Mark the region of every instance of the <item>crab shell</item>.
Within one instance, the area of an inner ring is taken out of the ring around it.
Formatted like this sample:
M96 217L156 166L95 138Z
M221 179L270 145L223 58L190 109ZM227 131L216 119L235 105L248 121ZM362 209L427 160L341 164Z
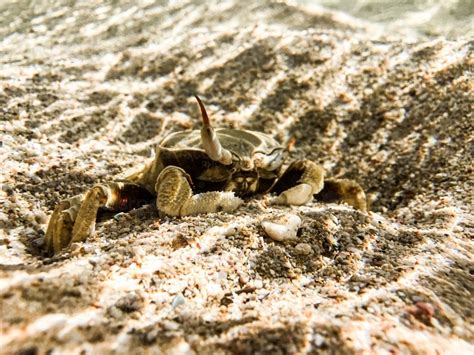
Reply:
M165 167L170 165L179 167L186 171L195 192L218 191L234 191L239 197L268 191L279 175L285 156L285 149L272 137L264 133L246 130L220 128L215 130L216 135L223 148L228 150L232 155L232 164L225 165L211 159L203 148L200 131L196 130L185 132L177 132L166 137L157 148L154 165L147 175L153 182Z

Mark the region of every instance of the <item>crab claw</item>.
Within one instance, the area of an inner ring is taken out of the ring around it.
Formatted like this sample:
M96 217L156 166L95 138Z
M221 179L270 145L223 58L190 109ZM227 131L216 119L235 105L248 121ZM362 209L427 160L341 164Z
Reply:
M201 112L203 120L204 125L201 130L201 138L203 147L208 156L213 160L225 165L230 165L232 162L232 154L227 149L223 148L218 138L216 133L210 124L208 116L204 106L202 102L198 96L195 96L198 102Z

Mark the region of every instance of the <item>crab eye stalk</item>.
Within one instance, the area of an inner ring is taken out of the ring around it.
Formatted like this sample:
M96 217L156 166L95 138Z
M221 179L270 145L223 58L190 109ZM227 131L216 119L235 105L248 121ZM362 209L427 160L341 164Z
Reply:
M204 105L201 100L196 94L195 97L197 101L200 108L200 109L202 116L203 122L205 126L210 126L210 122L208 117L207 112L204 106Z
M212 127L209 120L207 113L203 104L199 97L195 96L198 102L201 111L203 122L203 126L201 130L201 139L202 145L205 151L209 157L213 160L225 165L229 165L232 164L232 156L231 152L223 148L220 142L216 133Z

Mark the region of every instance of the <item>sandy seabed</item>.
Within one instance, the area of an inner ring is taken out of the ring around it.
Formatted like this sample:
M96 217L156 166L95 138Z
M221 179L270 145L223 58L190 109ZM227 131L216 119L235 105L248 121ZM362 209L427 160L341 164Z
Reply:
M414 31L409 34L327 9L281 2L179 1L169 5L144 1L74 2L6 1L0 5L0 126L1 130L0 339L1 352L25 354L48 353L290 354L301 353L474 353L473 184L474 43L471 34L444 37ZM201 95L216 126L261 130L283 141L296 137L293 159L308 158L324 166L330 176L355 179L366 189L371 203L371 212L365 214L346 205L311 203L301 207L270 207L265 196L246 201L234 214L220 213L182 218L161 218L152 204L99 222L94 237L50 258L40 251L48 216L60 200L85 191L97 182L108 181L147 162L159 140L172 132L199 127L200 121L193 94ZM260 226L263 219L290 212L303 220L296 239L281 243L268 238Z

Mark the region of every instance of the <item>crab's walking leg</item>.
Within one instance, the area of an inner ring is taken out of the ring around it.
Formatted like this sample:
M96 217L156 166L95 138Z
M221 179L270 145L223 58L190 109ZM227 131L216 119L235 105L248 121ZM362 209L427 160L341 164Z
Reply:
M63 201L57 206L52 215L49 222L45 237L45 247L47 251L56 253L73 242L83 241L94 232L97 215L99 208L104 208L111 211L127 211L145 204L151 200L152 195L145 189L135 184L124 182L109 182L111 183L98 184L85 193Z
M353 180L343 179L330 179L325 181L323 189L315 196L317 200L324 202L338 202L342 201L360 210L365 211L367 210L367 201L366 196L361 186Z
M182 216L221 211L230 212L239 207L243 201L231 192L224 192L216 191L193 194L191 184L192 184L190 176L181 168L174 166L167 166L160 174L156 182L155 188L157 195L157 208L161 214L171 216Z
M45 247L46 251L56 253L70 244L70 236L75 218L76 220L77 213L81 203L84 198L84 193L65 200L61 201L56 207L50 218L45 237Z
M269 191L279 195L271 201L274 204L280 204L301 205L306 203L312 199L313 195L321 191L323 187L325 170L322 167L309 160L299 160L292 163Z

